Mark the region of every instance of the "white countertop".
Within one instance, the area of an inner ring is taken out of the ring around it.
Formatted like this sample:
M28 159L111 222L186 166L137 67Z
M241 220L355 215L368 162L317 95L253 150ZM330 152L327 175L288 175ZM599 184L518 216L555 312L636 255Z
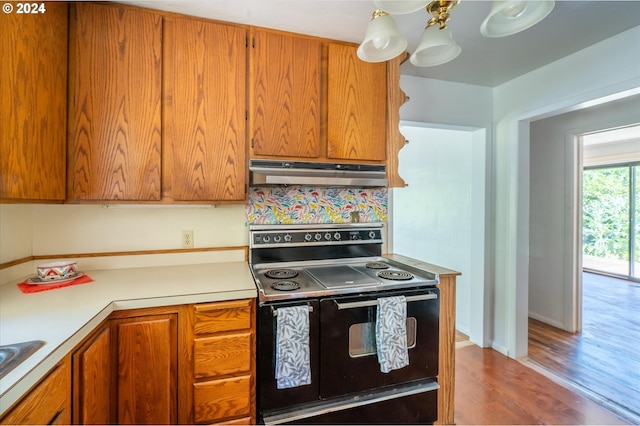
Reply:
M258 295L249 267L245 261L171 266L82 271L92 278L93 282L31 294L23 294L17 286L18 280L0 286L0 345L10 344L33 340L44 340L46 344L0 380L0 415L4 412L53 367L113 311L118 310L252 298Z

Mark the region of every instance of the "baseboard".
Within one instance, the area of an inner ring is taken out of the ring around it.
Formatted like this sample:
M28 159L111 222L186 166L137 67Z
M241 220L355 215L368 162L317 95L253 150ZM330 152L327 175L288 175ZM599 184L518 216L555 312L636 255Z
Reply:
M566 330L564 325L563 323L548 317L530 311L528 314L529 317L547 324L559 329Z

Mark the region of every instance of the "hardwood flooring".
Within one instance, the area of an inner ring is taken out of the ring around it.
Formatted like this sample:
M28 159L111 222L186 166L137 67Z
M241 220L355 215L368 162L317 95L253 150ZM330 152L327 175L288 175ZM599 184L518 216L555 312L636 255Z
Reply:
M583 329L581 333L572 334L532 319L529 323L529 360L590 394L635 423L640 419L640 284L624 280L588 273L583 273Z
M455 421L457 425L556 424L628 424L623 420L594 402L571 391L530 368L489 348L484 349L472 344L456 350L455 411Z

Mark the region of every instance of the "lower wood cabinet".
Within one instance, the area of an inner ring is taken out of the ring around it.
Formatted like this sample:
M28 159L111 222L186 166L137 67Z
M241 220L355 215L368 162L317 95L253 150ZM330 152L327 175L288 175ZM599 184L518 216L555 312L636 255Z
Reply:
M71 424L71 363L69 357L66 357L56 366L10 410L0 419L0 424Z
M103 324L72 353L73 375L73 424L109 424L113 423L111 403L111 385L113 370L113 365L111 353L111 331L109 321Z
M177 372L178 368L177 351L177 313L169 313L111 320L111 342L115 357L116 383L115 388L116 420L118 424L177 424Z
M188 420L194 423L216 423L255 424L255 304L253 300L235 301L193 305L193 417Z
M0 418L0 424L192 424L196 423L255 424L255 300L248 299L211 303L116 311L77 346L10 410Z

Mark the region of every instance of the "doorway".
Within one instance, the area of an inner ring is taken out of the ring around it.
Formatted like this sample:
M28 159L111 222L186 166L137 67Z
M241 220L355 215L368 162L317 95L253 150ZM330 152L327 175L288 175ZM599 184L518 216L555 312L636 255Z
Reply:
M399 153L399 173L408 185L403 188L394 188L389 194L390 236L391 248L394 252L461 272L456 283L456 328L480 346L488 346L487 320L485 321L485 305L491 302L485 296L485 266L486 194L487 171L486 130L482 129L402 121L399 130L409 142Z
M582 201L583 211L582 242L583 268L588 271L616 276L640 282L640 126L636 125L580 136L583 148Z

